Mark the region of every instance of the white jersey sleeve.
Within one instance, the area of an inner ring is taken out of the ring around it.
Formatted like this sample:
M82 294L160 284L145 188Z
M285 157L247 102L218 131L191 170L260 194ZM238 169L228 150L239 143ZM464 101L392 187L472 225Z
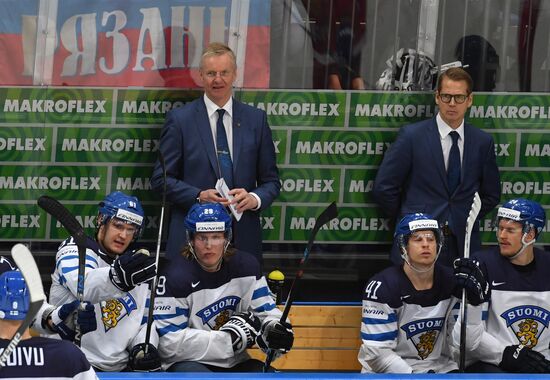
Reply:
M364 299L363 302L363 314L361 326L361 335L362 343L359 355L359 360L362 364L364 368L370 367L372 371L380 373L412 373L412 369L396 352L398 333L398 321L396 311L387 304Z
M58 305L70 302L76 299L78 278L78 248L71 237L62 243L56 255L56 267L52 276L52 285L50 293L50 303ZM88 248L86 252L84 300L94 304L114 298L123 297L125 293L114 286L109 278L110 266L98 257L98 254L92 249Z
M159 344L159 353L161 357L166 364L172 364L181 361L210 361L227 360L234 356L230 333L219 331L198 329L189 326L189 317L190 307L186 298L164 297L158 297L155 303L155 307L156 311L162 311L157 318L157 327L160 335Z

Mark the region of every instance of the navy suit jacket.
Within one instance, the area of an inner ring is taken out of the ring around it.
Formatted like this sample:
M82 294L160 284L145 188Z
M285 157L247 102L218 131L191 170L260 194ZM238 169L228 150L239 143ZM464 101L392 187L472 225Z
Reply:
M399 221L405 214L417 212L429 213L442 224L448 222L451 230L457 241L459 255L463 255L466 222L475 192L479 193L482 204L478 220L492 210L500 201L500 182L499 171L496 162L493 137L466 122L464 126L464 146L461 175L461 182L453 194L449 193L442 149L435 116L434 118L402 127L395 142L389 148L377 173L373 190L373 197L385 213ZM471 252L477 251L481 246L478 221L472 231ZM394 244L392 260L399 260L399 255Z
M194 204L200 191L214 188L219 176L219 167L212 134L205 104L202 97L168 113L161 135L160 150L165 160L167 177L166 194L167 200L172 203L171 218L166 252L168 258L178 254L186 243L184 220L190 207ZM234 188L243 188L258 195L261 200L261 209L256 211L246 210L238 223L233 219L234 244L238 249L252 253L261 260L262 240L262 230L260 222L260 211L268 207L279 194L280 186L274 146L265 111L244 104L233 99L233 164ZM161 195L163 190L163 175L160 163L156 162L151 181L152 189Z

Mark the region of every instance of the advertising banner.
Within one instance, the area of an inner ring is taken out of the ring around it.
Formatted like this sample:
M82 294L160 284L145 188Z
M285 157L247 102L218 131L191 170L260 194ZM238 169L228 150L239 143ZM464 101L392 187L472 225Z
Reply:
M198 72L202 51L212 41L228 43L236 53L240 67L246 68L239 80L240 84L248 88L269 88L270 22L271 1L267 0L257 1L251 7L249 1L233 0L133 0L130 4L124 0L1 0L0 11L3 16L0 25L0 44L11 53L2 56L2 69L0 73L0 85L113 86L164 87L195 88L201 84Z
M66 236L63 228L35 205L39 195L47 194L58 199L75 213L90 234L94 233L97 204L107 193L117 190L138 196L143 202L146 212L145 240L156 241L160 210L160 195L151 191L150 177L157 154L162 126L167 113L202 95L196 90L60 87L32 87L22 88L2 87L0 91L0 219L0 240L57 240ZM305 242L318 214L331 202L336 201L340 210L338 218L327 224L317 235L317 241L329 244L386 244L392 240L393 223L375 203L371 195L378 167L402 125L434 116L437 111L431 94L409 93L248 90L235 92L236 98L266 111L272 130L281 183L281 193L272 206L261 214L264 241L271 243ZM550 204L550 135L541 119L550 101L548 95L496 94L477 94L468 115L469 120L492 135L501 176L502 202L514 198L523 197L540 202L546 209ZM483 241L494 243L493 212L480 221ZM550 234L541 234L541 242L550 244Z

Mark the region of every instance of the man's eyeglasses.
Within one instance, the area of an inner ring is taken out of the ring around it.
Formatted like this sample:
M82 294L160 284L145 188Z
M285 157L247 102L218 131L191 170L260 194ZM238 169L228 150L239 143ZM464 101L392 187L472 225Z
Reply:
M221 245L226 241L225 237L221 236L216 236L210 237L202 235L198 235L194 238L203 245L211 244L209 245L216 246Z
M450 95L452 94L439 93L440 100L444 103L450 103L453 98L456 104L461 104L465 102L469 96L469 95L460 94Z
M213 79L217 77L219 75L220 77L225 79L225 78L229 77L232 73L233 72L225 70L220 72L216 71L209 71L205 73L206 77L210 78L208 79Z

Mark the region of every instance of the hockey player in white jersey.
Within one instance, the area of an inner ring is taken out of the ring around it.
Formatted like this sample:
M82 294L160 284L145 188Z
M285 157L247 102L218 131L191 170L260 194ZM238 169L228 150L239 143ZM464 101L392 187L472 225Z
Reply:
M230 248L231 230L231 218L222 205L218 203L197 204L191 207L185 221L189 245L180 255L172 259L159 278L155 308L155 318L160 337L159 352L168 371L179 372L206 372L210 371L245 372L262 372L263 363L249 357L245 350L257 342L262 350L272 349L279 355L290 350L293 343L293 332L290 323L280 323L281 311L277 309L265 278L261 273L258 261L251 254Z
M26 329L22 336L22 339L6 361L4 367L0 367L0 379L49 379L54 380L58 379L93 380L97 379L95 372L82 352L73 344L65 340L54 339L39 337L31 337L30 330ZM0 354L4 351L13 335L21 325L29 309L30 297L22 273L9 267L7 271L0 270ZM2 267L2 261L0 256L0 268Z
M149 291L147 283L156 275L155 260L143 249L131 250L129 245L139 237L144 224L144 213L138 198L118 192L112 192L99 205L96 239L87 239L84 300L93 304L98 318L98 329L82 337L81 347L94 368L104 371L138 370L143 371L156 370L160 368L160 360L155 347L158 340L154 327L147 355L143 355L145 350L144 341L147 319ZM78 249L73 239L69 238L60 245L56 257L56 266L53 274L49 302L58 305L73 301L77 298Z
M456 263L454 271L446 266L435 264L444 240L437 221L427 214L417 213L407 215L401 220L396 228L395 237L402 254L403 264L390 267L373 276L366 285L363 301L361 332L362 343L358 357L363 367L362 372L395 373L424 373L428 372L443 373L457 371L458 367L451 354L452 334L459 305L459 295L465 287L468 301L472 306L479 305L486 299L488 287L481 272L473 260L461 258ZM475 334L480 331L481 317L479 317L477 326L472 326L468 333Z
M533 246L546 224L545 211L538 203L521 198L508 201L497 212L497 234L498 246L475 254L491 288L491 301L483 304L484 328L479 347L466 357L471 360L479 360L467 368L467 372L499 372L544 373L550 372L550 329L550 283L548 272L550 265L550 254Z
M83 309L77 311L79 304L78 300L73 302L56 307L44 302L38 312L36 318L31 325L31 329L37 333L43 335L50 335L57 334L64 340L74 341L75 333L75 322L79 323L82 334L95 330L97 327L93 305L86 303ZM0 273L17 270L15 263L8 257L0 256Z

